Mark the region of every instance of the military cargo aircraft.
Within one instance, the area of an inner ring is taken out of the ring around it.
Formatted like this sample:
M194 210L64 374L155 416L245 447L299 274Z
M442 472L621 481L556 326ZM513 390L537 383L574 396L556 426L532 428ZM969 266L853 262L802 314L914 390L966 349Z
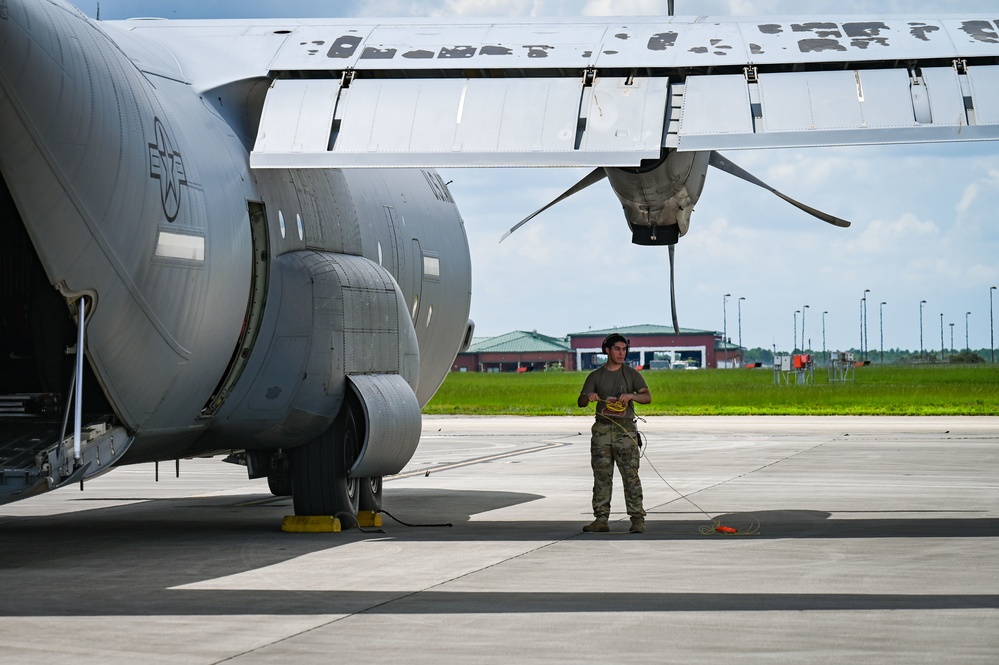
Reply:
M94 21L63 0L0 0L0 504L91 479L117 465L223 454L246 464L250 477L266 477L274 494L291 494L298 515L332 515L380 508L383 477L401 471L419 444L421 408L436 391L475 328L468 318L472 269L462 219L436 166L587 166L595 169L566 195L606 177L621 202L633 243L673 247L686 231L709 165L767 187L716 151L748 148L999 139L999 20L975 16L731 19L679 17L488 22L331 20ZM839 227L848 223L775 192L801 209Z

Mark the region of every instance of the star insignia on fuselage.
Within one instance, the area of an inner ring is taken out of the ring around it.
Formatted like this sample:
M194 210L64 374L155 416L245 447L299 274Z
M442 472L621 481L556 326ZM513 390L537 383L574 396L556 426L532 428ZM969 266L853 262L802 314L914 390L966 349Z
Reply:
M180 187L187 184L183 160L180 153L173 148L173 143L163 124L159 118L154 118L154 127L156 142L148 144L150 160L150 177L160 181L161 200L164 213L168 221L173 222L179 214L181 202Z

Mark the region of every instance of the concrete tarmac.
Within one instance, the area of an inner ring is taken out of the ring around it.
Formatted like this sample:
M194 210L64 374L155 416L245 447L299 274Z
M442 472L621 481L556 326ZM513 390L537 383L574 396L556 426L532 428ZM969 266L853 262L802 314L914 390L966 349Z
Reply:
M181 460L179 479L172 464L161 464L157 483L152 464L120 468L90 483L0 507L0 659L5 663L273 663L306 662L505 663L999 663L999 418L794 417L650 418L642 426L649 440L641 471L648 519L645 535L630 534L618 476L610 534L582 534L590 515L589 418L425 417L422 444L407 470L385 484L385 509L409 527L385 516L383 529L326 534L281 533L281 518L292 512L290 499L271 497L264 480L247 480L244 468L209 459ZM718 524L738 529L732 536L712 530Z

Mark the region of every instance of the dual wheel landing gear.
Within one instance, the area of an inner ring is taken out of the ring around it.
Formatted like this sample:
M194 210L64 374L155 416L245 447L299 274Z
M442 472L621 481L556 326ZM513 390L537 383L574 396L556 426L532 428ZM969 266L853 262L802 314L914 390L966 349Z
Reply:
M359 455L365 439L364 419L360 403L354 394L349 391L340 412L330 427L315 439L291 451L291 487L278 489L290 489L293 496L295 513L299 516L341 516L345 514L355 519L340 519L348 527L354 524L359 510L376 511L381 510L383 482L381 477L363 478L348 477L348 472ZM268 477L269 486L273 480Z

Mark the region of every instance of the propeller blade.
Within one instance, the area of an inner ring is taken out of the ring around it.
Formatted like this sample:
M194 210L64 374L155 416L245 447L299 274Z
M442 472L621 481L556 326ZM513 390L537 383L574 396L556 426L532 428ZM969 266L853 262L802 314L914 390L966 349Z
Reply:
M675 335L679 336L680 330L678 323L678 318L676 306L675 289L674 253L675 249L675 244L668 245L669 264L670 298L672 321Z
M710 165L769 191L799 209L825 222L838 227L845 228L851 226L850 222L823 212L797 201L768 185L732 162L718 152L712 151L709 160Z
M537 215L565 199L582 190L598 182L606 177L606 172L602 167L598 167L588 174L582 179L555 199L546 205L519 222L503 235L499 242L501 242Z

